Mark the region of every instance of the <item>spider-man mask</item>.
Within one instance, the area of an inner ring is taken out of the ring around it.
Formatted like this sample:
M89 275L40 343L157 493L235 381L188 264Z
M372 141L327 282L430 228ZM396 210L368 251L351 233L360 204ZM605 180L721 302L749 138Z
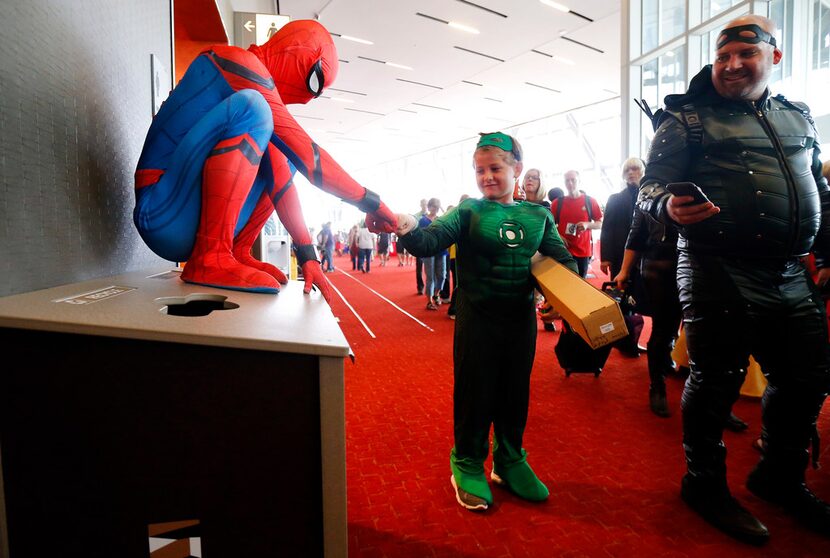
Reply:
M252 53L259 57L274 79L279 94L284 104L304 104L317 97L334 82L339 66L336 48L330 34L319 22L312 20L296 20L285 25L264 44L260 46L252 45L249 49Z

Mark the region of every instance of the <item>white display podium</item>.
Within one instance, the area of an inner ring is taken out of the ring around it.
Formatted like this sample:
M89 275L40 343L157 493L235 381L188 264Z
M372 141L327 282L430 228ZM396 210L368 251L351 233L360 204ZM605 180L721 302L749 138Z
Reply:
M349 355L349 346L328 306L317 291L305 296L300 282L292 281L278 295L256 294L185 284L173 270L128 273L0 299L0 329L7 364L0 372L0 540L0 556L148 556L148 529L160 524L192 525L180 532L197 541L204 558L231 556L347 556L343 358ZM196 298L195 313L217 307L204 316L177 315L160 301L187 297ZM225 302L210 301L211 297L227 297Z

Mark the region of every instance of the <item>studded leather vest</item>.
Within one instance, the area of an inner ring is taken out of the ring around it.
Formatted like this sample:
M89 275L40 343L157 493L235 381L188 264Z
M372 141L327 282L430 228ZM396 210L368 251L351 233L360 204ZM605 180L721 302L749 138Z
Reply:
M640 207L665 220L665 183L691 181L698 185L720 210L718 214L701 222L681 227L678 247L694 251L746 257L779 258L803 255L809 252L819 231L822 217L822 206L819 191L827 191L827 185L817 169L818 138L806 107L779 97L766 96L757 102L735 101L705 94L701 102L672 107L663 114L648 156L648 163L640 194Z

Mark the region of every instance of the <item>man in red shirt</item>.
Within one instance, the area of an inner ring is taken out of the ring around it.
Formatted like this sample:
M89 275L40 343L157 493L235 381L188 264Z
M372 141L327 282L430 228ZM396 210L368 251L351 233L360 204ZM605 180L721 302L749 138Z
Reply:
M551 210L557 223L558 231L569 251L576 260L580 276L586 278L592 254L592 235L591 230L600 229L603 215L600 207L596 200L588 196L578 188L579 182L579 172L574 170L568 170L564 176L567 194L563 197L552 202Z

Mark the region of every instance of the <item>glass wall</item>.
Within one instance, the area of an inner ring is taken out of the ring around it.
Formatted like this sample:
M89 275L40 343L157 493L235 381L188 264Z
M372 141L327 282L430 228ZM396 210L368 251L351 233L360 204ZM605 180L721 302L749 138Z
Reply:
M778 47L785 53L793 54L793 26L794 6L795 0L773 0L770 4L769 17L778 24L778 31L775 36ZM779 64L773 67L773 73L769 83L774 83L791 77L793 63L792 56L784 56Z
M685 30L686 12L685 0L643 0L641 13L642 17L642 38L641 42L642 52L646 53L654 49L659 45L680 35Z
M812 47L812 68L815 70L830 69L830 0L814 0L812 8L812 18L814 26L811 43Z
M630 11L622 32L630 36L628 82L622 101L627 113L626 124L631 130L624 130L623 152L643 156L647 153L653 134L651 122L642 115L632 99L643 99L653 112L663 106L665 95L685 92L691 78L705 65L713 62L717 36L726 23L744 14L754 13L770 17L777 25L776 42L784 55L780 63L774 66L769 86L773 94L782 93L790 99L807 102L823 137L830 138L830 44L830 0L632 0L627 4ZM825 149L825 157L830 156L830 149Z
M701 0L701 20L707 20L740 3L740 0Z

